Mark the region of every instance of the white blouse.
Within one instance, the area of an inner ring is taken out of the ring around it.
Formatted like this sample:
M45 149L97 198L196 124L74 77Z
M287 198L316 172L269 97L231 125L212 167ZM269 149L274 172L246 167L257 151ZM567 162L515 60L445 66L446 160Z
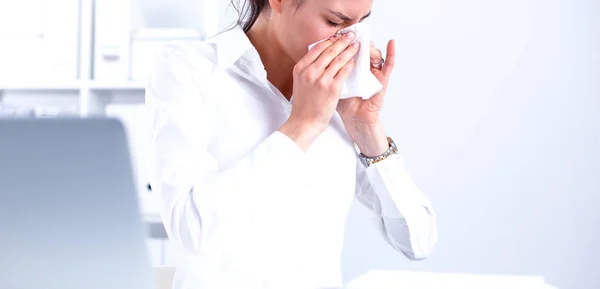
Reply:
M346 132L339 116L335 114L328 127L305 153L294 141L276 130L289 118L292 104L269 82L258 54L240 26L202 42L173 42L162 49L146 89L146 103L154 115L151 143L150 186L161 195L161 215L169 237L186 249L186 261L179 265L174 284L175 289L252 288L329 288L342 286L340 263L346 218L354 197L374 213L376 226L390 245L412 260L422 259L430 254L437 239L435 214L429 201L415 185L404 167L402 157L396 155L367 168L359 161L354 144Z

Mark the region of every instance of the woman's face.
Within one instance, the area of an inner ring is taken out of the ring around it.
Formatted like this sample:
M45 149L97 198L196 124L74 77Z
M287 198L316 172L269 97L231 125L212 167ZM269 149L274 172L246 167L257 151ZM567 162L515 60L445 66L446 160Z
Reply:
M272 13L272 23L277 34L278 41L285 51L293 60L297 62L307 53L309 45L334 34L344 28L360 22L370 15L371 7L374 0L283 0L280 13Z

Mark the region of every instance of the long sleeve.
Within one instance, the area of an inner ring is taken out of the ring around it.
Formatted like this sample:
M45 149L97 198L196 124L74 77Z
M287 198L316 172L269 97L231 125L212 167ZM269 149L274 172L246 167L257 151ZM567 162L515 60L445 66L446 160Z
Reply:
M375 216L375 225L387 242L395 249L403 253L411 260L421 260L430 255L437 241L438 236L435 212L426 196L421 192L405 169L402 157L398 155L392 155L387 159L366 168L359 162L357 166L357 181L356 198L364 205L372 211Z
M222 170L208 149L214 133L216 114L214 107L215 96L210 82L214 79L213 63L207 58L192 58L185 49L176 45L170 45L163 49L147 86L146 95L146 103L154 116L150 147L151 159L150 182L154 190L159 193L162 201L161 213L165 228L170 238L181 242L187 250L198 251L201 245L210 240L214 232L223 226L235 227L235 222L250 217L270 195L293 182L294 170L302 167L304 153L290 138L276 131L270 135L237 163Z

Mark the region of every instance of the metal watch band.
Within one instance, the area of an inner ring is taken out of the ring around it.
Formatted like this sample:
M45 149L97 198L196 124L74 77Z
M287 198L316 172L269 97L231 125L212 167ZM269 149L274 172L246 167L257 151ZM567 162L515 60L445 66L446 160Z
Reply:
M359 155L361 161L364 165L368 167L369 166L379 162L387 158L391 155L396 154L398 153L398 149L393 141L390 137L387 137L388 142L389 144L389 148L382 154L378 156L374 157L368 157L364 155L361 152Z

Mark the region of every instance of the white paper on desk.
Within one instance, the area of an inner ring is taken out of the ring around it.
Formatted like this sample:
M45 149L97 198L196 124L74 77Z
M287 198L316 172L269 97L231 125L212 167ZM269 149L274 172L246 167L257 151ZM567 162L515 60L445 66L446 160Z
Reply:
M355 67L344 84L340 98L342 99L354 97L361 97L364 99L368 99L383 89L383 87L377 78L373 74L370 69L371 68L370 51L370 30L366 23L362 22L338 31L341 35L352 31L355 35L355 42L360 42L360 49L355 58ZM317 44L327 40L326 38L309 46L309 51Z
M424 272L395 270L373 270L354 279L347 284L346 289L369 289L373 288L382 289L558 289L547 284L544 278L540 276L491 275L489 274L465 274L443 273Z

